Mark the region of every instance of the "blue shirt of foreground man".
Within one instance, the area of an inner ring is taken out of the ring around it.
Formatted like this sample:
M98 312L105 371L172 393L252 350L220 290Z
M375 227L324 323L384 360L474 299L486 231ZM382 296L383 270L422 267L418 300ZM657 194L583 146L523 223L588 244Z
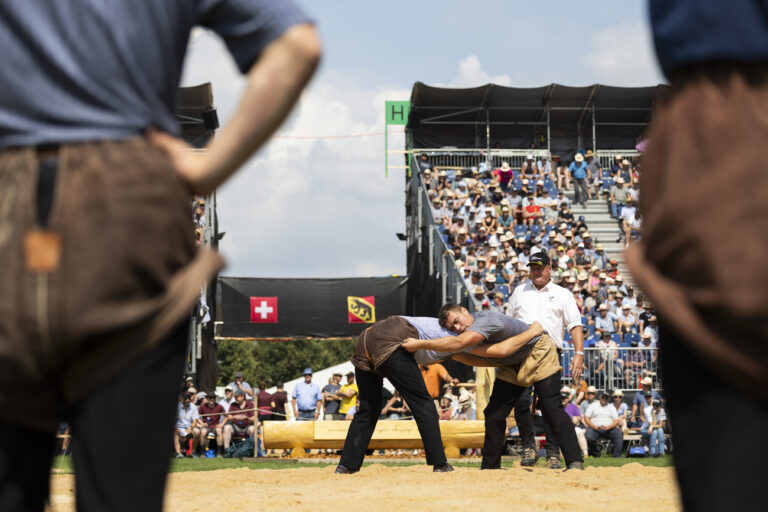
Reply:
M567 469L583 469L583 457L570 418L564 410L560 394L560 380L562 369L555 344L546 333L525 340L517 335L529 328L528 324L500 313L485 311L473 315L465 308L455 304L446 304L440 309L439 320L441 325L453 331L455 335L428 340L407 339L403 346L407 351L428 350L454 352L478 345L482 347L492 347L500 342L509 346L510 355L496 361L502 364L497 371L493 391L485 410L485 436L481 469L500 469L506 431L506 419L514 406L529 386L533 385L539 397L539 404L545 421L561 445Z
M59 421L71 423L78 511L161 510L168 468L175 408L186 352L189 311L202 287L224 264L212 251L197 250L190 215L191 194L207 195L246 162L284 120L320 61L320 43L309 18L290 0L39 0L0 2L0 39L3 51L0 70L0 263L3 273L0 300L0 510L43 510L49 494L50 468ZM177 90L191 28L198 25L216 32L247 79L237 109L204 152L194 152L181 140L175 115ZM115 458L113 439L134 439L140 431L142 448Z
M482 356L507 355L512 352L498 352L499 350L526 344L542 332L538 324L511 338L495 344L485 344L471 349L472 354L441 350L437 353L424 351L414 354L401 348L405 340L422 336L453 336L453 332L440 327L435 318L393 316L374 324L361 333L357 340L351 361L355 367L355 374L359 389L360 407L348 428L341 459L335 473L345 474L357 472L361 467L382 408L382 395L383 377L387 378L402 395L412 412L422 439L427 463L433 466L435 472L452 471L452 467L447 463L439 427L439 418L433 401L428 392L417 363L430 364L450 356L469 365L488 365L487 361L479 358L475 359L475 354Z

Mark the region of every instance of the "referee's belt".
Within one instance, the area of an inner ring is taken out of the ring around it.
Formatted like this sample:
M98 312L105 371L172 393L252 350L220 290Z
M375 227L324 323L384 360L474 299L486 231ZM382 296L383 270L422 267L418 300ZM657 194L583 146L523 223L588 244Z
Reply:
M316 409L299 409L299 412L316 412Z

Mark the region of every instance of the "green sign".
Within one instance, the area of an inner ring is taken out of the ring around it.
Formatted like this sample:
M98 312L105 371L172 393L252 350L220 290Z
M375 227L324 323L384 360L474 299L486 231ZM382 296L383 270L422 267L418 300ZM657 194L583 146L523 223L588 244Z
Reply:
M406 125L408 121L410 106L410 101L385 101L385 175L388 176L388 171L389 167L388 162L388 131L387 127L390 125Z
M385 103L386 113L385 111L386 124L403 125L407 124L408 120L410 105L410 101L386 101Z

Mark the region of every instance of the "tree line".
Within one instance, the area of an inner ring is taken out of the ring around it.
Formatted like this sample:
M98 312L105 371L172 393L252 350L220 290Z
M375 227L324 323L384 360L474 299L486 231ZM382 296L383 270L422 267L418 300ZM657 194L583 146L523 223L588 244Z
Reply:
M219 369L219 385L226 385L233 381L234 372L241 371L245 380L255 387L263 379L269 388L279 381L289 381L301 376L304 368L309 367L316 371L324 368L342 363L350 359L356 339L349 339L300 339L283 342L233 340L219 340L217 348L217 357Z

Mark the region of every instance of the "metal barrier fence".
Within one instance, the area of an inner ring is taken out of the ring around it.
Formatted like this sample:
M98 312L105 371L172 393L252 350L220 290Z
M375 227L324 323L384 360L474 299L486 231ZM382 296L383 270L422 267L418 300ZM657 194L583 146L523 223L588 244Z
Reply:
M609 168L617 156L621 156L623 159L627 159L631 164L641 153L634 149L629 149L625 150L599 150L596 152L601 168Z
M431 203L421 175L415 174L411 183L411 187L417 187L411 190L411 200L415 200L417 205L417 218L410 221L414 229L408 231L417 237L421 236L422 228L426 228L428 258L427 272L429 276L433 276L440 281L441 291L441 304L452 302L462 304L468 302L468 309L473 312L474 308L473 301L469 300L469 292L462 274L457 267L451 254L452 252L441 236L432 210ZM419 169L414 160L414 169ZM419 239L413 241L419 244Z
M427 154L434 170L465 170L476 169L481 170L481 164L485 164L488 171L498 168L503 161L507 161L512 169L519 170L529 155L537 159L541 156L545 156L547 160L551 160L550 151L538 149L493 149L489 151L482 149L455 149L451 148L433 149L423 149L413 150L413 155L417 157L422 154ZM418 169L418 165L413 168Z
M641 388L641 380L646 377L651 377L654 383L653 389L663 389L661 368L658 361L658 348L626 347L614 348L585 348L583 380L590 386L595 386L598 390L611 390L636 391ZM574 349L570 347L563 350L561 361L564 370L562 380L563 384L569 384L572 379L569 372L570 365Z

